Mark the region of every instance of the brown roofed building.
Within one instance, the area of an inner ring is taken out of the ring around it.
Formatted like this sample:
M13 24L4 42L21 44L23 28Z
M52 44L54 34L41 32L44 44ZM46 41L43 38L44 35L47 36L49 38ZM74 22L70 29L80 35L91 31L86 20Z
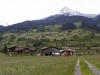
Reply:
M72 56L73 55L75 50L72 49L72 48L68 48L60 52L60 55L63 56Z
M8 48L9 55L13 54L11 53L20 54L30 54L30 55L34 54L35 50L35 48L33 47L26 48L18 47L10 47L12 48Z
M16 46L14 47L8 48L8 52L15 52L15 50Z
M31 55L35 53L35 48L34 47L30 47L28 48L24 48L23 50L23 54L31 54Z

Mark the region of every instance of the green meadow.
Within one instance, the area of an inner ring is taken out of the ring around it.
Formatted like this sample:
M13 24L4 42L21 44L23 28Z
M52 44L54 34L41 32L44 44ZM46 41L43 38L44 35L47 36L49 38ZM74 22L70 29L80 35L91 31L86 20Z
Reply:
M76 63L77 57L67 57L53 56L55 57L49 56L46 57L42 56L8 56L10 57L6 56L0 56L0 75L73 75L74 73Z
M80 57L76 56L69 56L65 57L61 56L33 56L25 55L13 56L9 56L2 54L0 54L0 75L75 75L76 67L77 60L79 57L80 63L79 61L81 73L83 75L94 75L93 71L91 71L91 70L87 64L82 60L85 59L90 63L94 65L99 71L100 69L100 59L99 61L100 55L98 54L92 55L88 55L78 56ZM80 58L82 57L83 59Z

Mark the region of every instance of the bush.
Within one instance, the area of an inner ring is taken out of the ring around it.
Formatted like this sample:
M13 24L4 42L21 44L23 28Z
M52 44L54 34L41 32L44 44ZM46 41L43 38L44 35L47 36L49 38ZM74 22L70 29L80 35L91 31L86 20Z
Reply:
M99 44L93 44L93 47L99 47Z

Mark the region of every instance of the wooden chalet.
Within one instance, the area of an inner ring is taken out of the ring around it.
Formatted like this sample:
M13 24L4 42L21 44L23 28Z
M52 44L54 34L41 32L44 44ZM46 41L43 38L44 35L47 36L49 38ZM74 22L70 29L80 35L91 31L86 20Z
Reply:
M63 56L72 56L73 55L75 50L72 49L72 48L68 48L60 52L60 55Z
M44 56L49 56L56 55L60 55L60 49L56 47L52 46L48 47L46 47L41 49L41 55Z
M28 54L33 55L35 51L35 48L33 47L24 48L20 47L10 47L12 48L8 48L9 55L13 54L11 53L20 54Z

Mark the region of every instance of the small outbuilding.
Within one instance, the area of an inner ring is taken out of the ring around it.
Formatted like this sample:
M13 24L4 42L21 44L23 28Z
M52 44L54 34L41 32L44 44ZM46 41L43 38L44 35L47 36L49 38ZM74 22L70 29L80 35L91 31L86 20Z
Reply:
M68 48L60 52L60 55L63 56L70 56L74 55L75 50L72 49L72 48Z
M49 56L56 55L60 55L60 49L56 47L52 46L48 47L45 47L41 49L41 55L44 56Z

